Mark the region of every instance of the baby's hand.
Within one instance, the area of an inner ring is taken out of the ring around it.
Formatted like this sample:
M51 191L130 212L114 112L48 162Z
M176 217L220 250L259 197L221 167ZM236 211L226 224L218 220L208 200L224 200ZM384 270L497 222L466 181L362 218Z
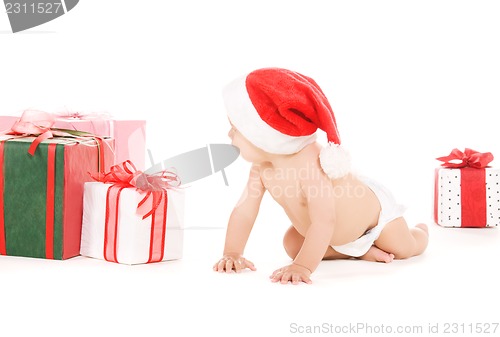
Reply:
M245 258L238 254L226 254L213 266L213 270L215 271L228 273L234 271L238 273L246 268L251 269L249 270L255 271L256 269L253 263Z
M298 284L299 282L303 282L309 284L313 283L310 278L311 271L305 267L296 264L292 264L279 269L275 270L270 277L272 282L281 282L281 284L286 284L290 281L294 285Z

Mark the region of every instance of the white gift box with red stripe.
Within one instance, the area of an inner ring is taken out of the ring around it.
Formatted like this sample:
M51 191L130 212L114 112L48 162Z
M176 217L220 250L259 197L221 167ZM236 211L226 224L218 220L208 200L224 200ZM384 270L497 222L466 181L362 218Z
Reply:
M84 185L84 205L80 254L84 256L130 265L173 260L182 258L183 250L184 192L180 189L168 189L163 192L163 198L154 212L145 218L137 212L138 205L144 198L144 194L132 187L118 187L112 184L99 182L89 182Z
M500 223L500 169L487 166L493 160L493 156L490 152L482 153L466 148L464 152L454 149L448 156L436 158L443 162L442 167L435 170L434 221L444 227L498 227Z
M444 227L498 227L500 223L500 169L492 168L488 168L482 169L482 172L474 169L454 169L442 168L436 170L435 203L435 222ZM472 173L482 173L482 178L477 177L467 178Z

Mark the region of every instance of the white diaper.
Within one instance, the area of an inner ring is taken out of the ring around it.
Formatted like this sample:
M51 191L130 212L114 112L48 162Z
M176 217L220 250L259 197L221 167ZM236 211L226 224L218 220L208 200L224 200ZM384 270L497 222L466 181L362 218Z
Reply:
M379 200L381 207L381 211L379 217L378 224L356 240L352 242L339 246L332 246L333 249L342 254L354 257L358 257L364 255L378 238L386 224L395 219L402 216L406 208L402 205L397 203L391 192L384 186L377 182L365 177L358 177L358 179L368 186L372 190Z

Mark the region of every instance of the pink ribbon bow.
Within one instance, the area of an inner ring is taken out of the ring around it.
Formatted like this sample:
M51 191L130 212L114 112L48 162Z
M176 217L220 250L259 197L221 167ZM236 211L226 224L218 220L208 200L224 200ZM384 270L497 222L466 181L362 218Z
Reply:
M172 172L164 170L153 174L145 174L144 172L137 170L135 166L131 161L128 160L120 164L112 166L109 172L105 173L99 173L96 175L90 174L93 179L100 182L113 184L124 187L134 187L139 190L146 193L143 199L138 203L137 210L137 214L144 214L142 218L143 220L155 212L162 200L164 190L180 186L180 180L176 174ZM153 198L151 207L145 203L152 196Z
M438 160L443 162L441 165L448 168L464 168L466 167L480 169L487 167L494 158L491 152L481 153L476 151L468 148L463 152L456 148L451 151L450 155L442 157L436 158Z
M28 152L33 156L39 144L46 139L53 138L54 136L71 137L82 136L86 135L91 136L91 134L83 132L53 128L55 121L55 117L53 114L41 111L33 110L25 110L19 120L12 126L10 131L6 134L17 136L34 136L36 137L30 146Z

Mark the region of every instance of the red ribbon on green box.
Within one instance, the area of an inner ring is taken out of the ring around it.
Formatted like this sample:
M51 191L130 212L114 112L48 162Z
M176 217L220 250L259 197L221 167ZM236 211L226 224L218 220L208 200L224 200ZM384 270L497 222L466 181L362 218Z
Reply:
M487 222L486 216L487 214L486 187L485 180L486 176L485 169L494 158L490 152L483 153L467 148L463 152L456 148L447 156L440 157L436 159L443 162L441 167L456 169L460 169L461 173L460 189L461 207L461 227L485 227ZM437 223L437 204L438 200L437 189L437 176L436 178L435 217Z
M90 164L78 162L74 159L66 166L66 151L64 142L85 143L92 139L98 148L97 165L99 171L104 171L104 140L89 134L69 134L64 130L54 130L50 128L53 121L44 119L44 115L24 114L8 133L8 137L0 142L0 254L57 259L62 259L77 255L79 251L78 232L81 228L81 219L77 219L78 215L73 213L81 210L81 200L74 201L62 192L68 188L77 188L75 198L83 196L83 168ZM76 180L71 177L65 177L66 170L80 168L73 172ZM57 135L62 142L42 142ZM86 152L72 148L70 152L76 154ZM33 141L25 141L30 136L36 136ZM65 208L72 211L65 212Z

